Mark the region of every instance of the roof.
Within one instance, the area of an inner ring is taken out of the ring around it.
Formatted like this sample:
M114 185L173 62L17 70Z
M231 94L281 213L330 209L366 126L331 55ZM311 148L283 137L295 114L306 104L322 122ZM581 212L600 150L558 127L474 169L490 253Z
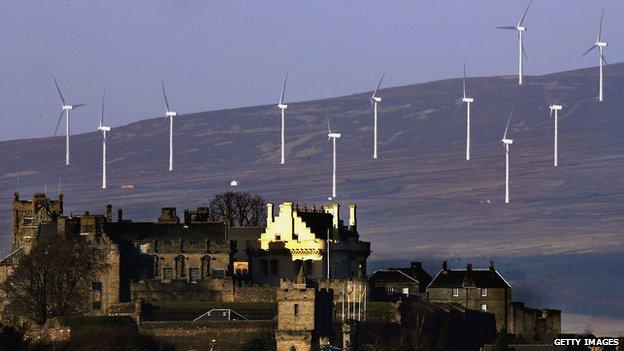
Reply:
M15 250L5 257L0 260L0 265L12 265L16 263L23 253L23 246Z
M181 223L163 223L131 222L110 222L104 224L104 230L107 235L114 240L192 240L201 241L206 240L225 241L225 225L222 223L215 223L211 222L203 223L191 223L186 225Z
M236 227L234 228L227 228L227 234L228 240L247 241L245 240L256 241L259 239L261 234L265 231L265 227Z
M469 271L465 269L455 269L451 270L441 270L433 279L427 288L463 288L465 280L474 282L474 287L479 288L510 288L511 286L496 270L484 269L473 269Z
M427 272L426 272L420 265L416 267L404 268L390 268L390 270L396 270L400 271L405 274L416 279L425 286L429 284L430 283L432 279L431 275Z
M414 283L418 284L419 282L418 280L410 276L399 270L378 270L370 275L369 279L373 284L396 283Z
M333 217L330 213L316 212L298 211L297 214L305 223L306 225L313 233L322 238L326 237L328 230L331 230L333 227Z

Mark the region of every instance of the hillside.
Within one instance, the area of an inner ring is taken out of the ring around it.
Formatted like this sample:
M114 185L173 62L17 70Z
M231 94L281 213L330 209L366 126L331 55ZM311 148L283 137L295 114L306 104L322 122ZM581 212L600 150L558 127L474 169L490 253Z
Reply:
M217 192L228 190L230 180L239 179L240 190L260 193L272 202L326 203L331 187L331 147L326 138L326 118L330 115L333 127L344 136L338 142L338 200L344 205L355 201L359 206L359 228L363 239L373 241L374 258L459 255L522 255L571 252L624 250L621 227L624 220L624 120L624 63L606 67L605 103L596 102L597 68L528 77L526 86L518 88L515 76L469 78L467 91L476 100L472 107L473 160L465 162L465 107L461 105L461 78L380 90L383 100L379 107L381 160L372 160L372 114L367 93L316 101L290 103L287 112L287 165L279 166L279 113L274 105L187 114L175 121L175 172L167 172L167 123L160 117L114 128L109 137L109 190L100 190L100 135L94 132L72 137L72 166L64 166L64 136L0 142L0 220L2 241L8 244L10 233L10 201L20 176L20 192L29 197L34 189L43 190L44 182L55 194L57 181L61 177L67 213L86 210L102 213L107 202L124 209L125 217L154 220L163 206L198 207ZM515 140L511 150L512 204L504 205L504 154L500 140L511 106L515 107L509 135ZM560 168L552 167L553 130L548 118L548 100L556 100L566 105L560 117ZM119 188L123 182L135 183L135 190L125 192Z

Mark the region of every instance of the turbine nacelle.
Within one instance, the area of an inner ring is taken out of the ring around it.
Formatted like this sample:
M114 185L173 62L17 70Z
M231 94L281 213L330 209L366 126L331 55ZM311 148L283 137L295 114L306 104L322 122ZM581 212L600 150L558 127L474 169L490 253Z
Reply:
M516 29L519 33L520 32L526 31L526 27L522 26L517 26Z
M510 145L513 144L513 141L514 140L505 138L501 140L502 143L506 145Z
M104 126L99 126L98 129L99 130L103 132L110 132L111 128L112 127Z
M167 117L176 117L178 115L177 112L171 111L167 111L165 115Z
M66 111L68 110L70 111L74 109L74 106L70 105L62 105L62 110Z
M339 133L328 133L328 138L341 138L341 134Z
M277 107L280 109L285 110L283 109L287 109L288 105L280 102L281 103L278 103Z
M371 98L371 102L375 102L378 103L382 101L382 99L381 98L376 96L372 96Z
M595 46L599 47L604 48L608 46L608 43L604 42L596 42Z
M557 111L561 111L563 107L562 105L558 105L554 104L549 106L550 110Z
M465 97L461 100L466 103L470 103L474 102L474 99L472 98L467 98Z

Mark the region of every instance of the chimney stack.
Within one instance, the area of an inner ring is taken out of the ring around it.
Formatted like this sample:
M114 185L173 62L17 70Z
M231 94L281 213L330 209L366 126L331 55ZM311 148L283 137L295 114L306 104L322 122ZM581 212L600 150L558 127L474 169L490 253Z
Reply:
M494 263L491 259L489 262L489 270L491 271L495 271Z
M422 269L422 263L418 261L413 261L415 262L411 262L411 267L413 272L415 272Z
M118 215L117 220L118 222L122 222L123 220L123 211L120 207L120 209L118 209Z
M19 201L20 197L19 192L15 192L14 195L14 201Z
M442 271L444 272L448 271L448 265L447 260L444 260L442 263Z
M468 272L472 272L472 264L467 264L467 270Z
M357 222L356 211L357 207L356 204L353 203L349 205L350 214L349 221L349 228L353 230L356 230L357 228Z
M267 225L274 222L274 214L273 209L274 205L271 203L267 203Z
M112 206L111 204L107 204L106 207L106 218L107 222L112 222Z
M339 211L340 205L337 203L333 203L335 204L331 204L323 206L325 213L330 213L333 217L333 227L337 229L339 228L339 222L340 224L339 215Z

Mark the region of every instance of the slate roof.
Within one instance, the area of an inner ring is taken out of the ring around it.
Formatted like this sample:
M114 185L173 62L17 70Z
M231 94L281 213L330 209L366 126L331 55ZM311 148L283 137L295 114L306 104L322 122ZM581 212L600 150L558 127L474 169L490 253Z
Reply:
M332 215L328 213L316 212L311 212L301 211L296 214L305 222L306 226L310 228L313 233L322 237L320 238L325 238L329 229L333 228L333 219Z
M235 240L243 242L247 240L252 241L257 241L260 237L261 234L265 231L265 227L236 227L234 228L227 228L227 234L228 240Z
M450 270L441 270L433 279L427 288L463 288L465 279L474 282L474 287L479 288L510 288L511 286L496 270L484 269L473 269L469 271L465 269L454 269Z
M226 241L225 226L223 223L191 223L187 225L175 223L163 223L131 222L110 222L104 224L104 232L113 240L181 240L179 239L187 240L204 241L202 240L222 241Z
M416 279L420 282L422 286L427 286L432 280L432 276L421 267L415 268L409 267L411 268L390 268L390 270L396 270L400 271L405 274Z
M370 280L373 284L396 283L409 283L411 284L420 282L418 280L410 276L399 270L376 270L369 278L369 282Z

